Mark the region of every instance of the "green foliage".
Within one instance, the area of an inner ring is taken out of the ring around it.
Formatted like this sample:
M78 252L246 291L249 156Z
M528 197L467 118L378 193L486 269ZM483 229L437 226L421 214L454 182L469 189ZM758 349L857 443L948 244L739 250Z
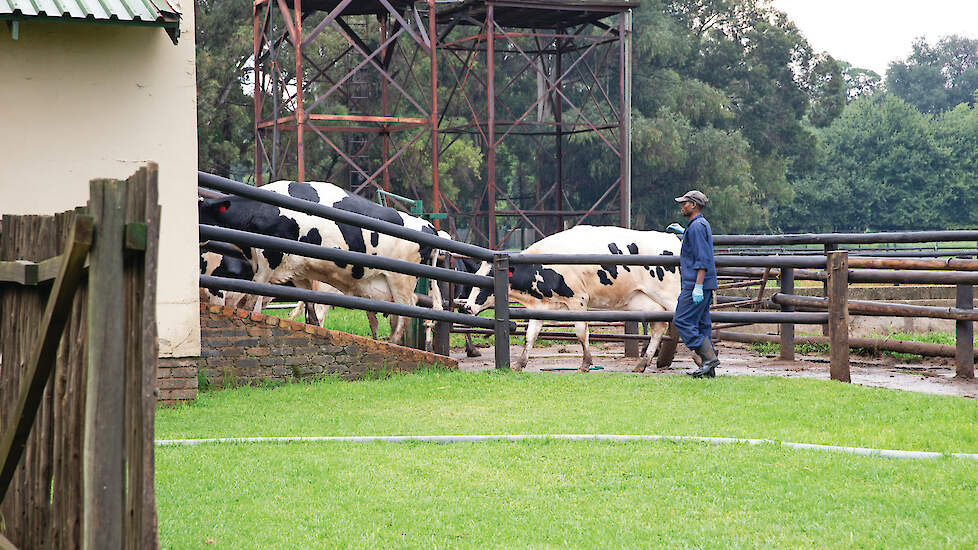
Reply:
M974 94L978 86L978 40L952 35L941 39L934 45L930 45L922 37L914 41L912 54L905 60L891 63L887 71L886 83L888 91L910 103L923 113L935 114L950 110L963 103L974 106Z
M660 229L680 216L669 199L695 187L712 196L708 216L717 232L738 232L766 227L770 206L791 199L792 192L785 174L793 164L807 163L814 139L805 123L823 127L839 116L846 94L839 64L828 56L815 55L806 41L785 17L762 2L750 0L679 0L643 3L635 16L633 106L633 211L637 228Z
M198 169L229 177L233 171L236 178L243 179L250 174L253 164L253 99L244 93L243 87L251 75L253 51L251 16L251 4L236 2L216 2L212 0L200 0L194 3L195 18L198 143Z
M896 96L878 94L854 101L833 124L819 132L821 147L814 172L800 177L796 183L794 201L780 209L775 219L775 225L785 231L827 231L943 228L960 216L971 216L966 212L953 212L939 205L950 205L954 194L944 178L948 165L948 149L936 133L933 121Z

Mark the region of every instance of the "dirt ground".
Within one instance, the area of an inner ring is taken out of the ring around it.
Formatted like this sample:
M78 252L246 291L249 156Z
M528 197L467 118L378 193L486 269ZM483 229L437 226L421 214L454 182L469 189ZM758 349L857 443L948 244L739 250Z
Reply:
M900 360L891 356L869 357L853 355L850 362L851 379L854 384L926 393L978 398L978 380L965 380L954 377L953 360L942 358L925 358L916 362ZM717 371L717 376L773 376L829 379L829 359L824 356L796 356L796 362L779 361L776 356L760 357L750 352L747 344L720 341L717 345L721 364ZM580 344L568 343L544 347L534 347L526 371L539 372L543 369L562 369L548 372L555 374L575 373L581 361ZM625 358L622 344L604 343L591 344L594 365L604 368L590 371L593 376L606 372L630 372L638 359ZM452 357L459 359L460 370L474 371L494 368L494 349L480 348L482 356L468 359L462 349L452 349ZM681 345L673 364L669 369L655 369L654 362L643 375L660 376L681 375L695 367L688 351ZM512 346L510 352L514 362L522 352L521 346Z

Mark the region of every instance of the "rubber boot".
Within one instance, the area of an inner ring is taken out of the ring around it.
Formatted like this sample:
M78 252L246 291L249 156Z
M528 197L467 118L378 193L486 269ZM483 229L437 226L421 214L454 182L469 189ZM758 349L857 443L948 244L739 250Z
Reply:
M687 374L695 378L708 377L710 378L715 377L715 370L719 363L711 339L705 337L702 343L694 351L700 360L700 365L698 369Z

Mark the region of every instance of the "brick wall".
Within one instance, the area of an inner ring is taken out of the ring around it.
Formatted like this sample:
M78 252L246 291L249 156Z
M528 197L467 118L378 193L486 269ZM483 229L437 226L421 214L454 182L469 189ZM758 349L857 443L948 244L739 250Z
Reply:
M198 372L212 385L218 387L227 382L239 385L259 383L266 380L285 382L325 374L336 374L348 379L355 379L367 373L381 371L410 371L420 366L437 364L451 368L457 367L457 360L426 352L278 318L225 307L201 305L201 331L202 349L200 358L161 358L158 371L159 400L164 403L174 403L195 398L198 390Z

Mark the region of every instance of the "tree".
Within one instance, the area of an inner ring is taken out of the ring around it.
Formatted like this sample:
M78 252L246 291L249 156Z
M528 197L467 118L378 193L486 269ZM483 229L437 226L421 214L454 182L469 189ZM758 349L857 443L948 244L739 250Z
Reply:
M883 79L879 74L871 70L856 67L846 62L840 62L845 90L845 96L847 104L859 98L868 96L883 90Z
M766 227L769 208L792 197L786 173L809 166L814 140L810 126L825 126L840 114L846 100L840 65L830 57L816 55L792 23L762 0L662 0L643 3L635 16L633 106L633 202L637 227L661 228L678 217L670 199L695 186L712 196L710 220L719 231L739 231Z
M237 177L242 177L252 171L253 129L252 99L242 91L252 69L253 46L250 4L237 2L216 2L212 0L198 0L195 4L195 18L198 142L198 169L229 177L235 171Z
M940 39L936 45L930 46L922 37L914 42L911 55L905 60L889 64L886 80L887 90L913 105L921 112L935 114L949 110L962 103L974 104L974 94L978 86L978 40L952 35Z
M936 229L946 226L948 214L946 207L955 196L953 188L946 185L944 177L948 166L948 151L935 132L929 118L901 99L891 95L878 94L853 101L833 124L819 132L820 146L815 170L800 177L795 185L795 201L781 207L774 218L775 225L785 231L853 231L903 229Z

